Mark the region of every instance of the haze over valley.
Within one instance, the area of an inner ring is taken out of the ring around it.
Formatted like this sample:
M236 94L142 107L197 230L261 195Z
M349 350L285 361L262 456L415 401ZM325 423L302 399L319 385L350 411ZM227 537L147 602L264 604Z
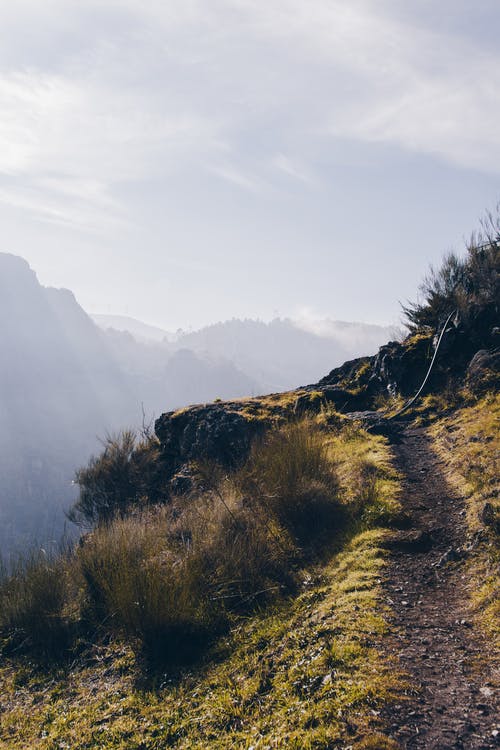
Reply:
M60 538L66 522L64 511L76 497L72 482L75 469L86 463L91 453L100 450L99 438L128 426L139 429L164 412L193 403L255 395L284 390L316 381L333 367L361 354L370 354L398 332L389 327L347 322L276 319L269 322L233 319L194 331L170 333L123 316L87 315L70 291L42 286L25 260L3 252L0 256L0 343L2 354L0 365L0 469L2 478L0 502L0 542L4 554L35 541L43 544Z

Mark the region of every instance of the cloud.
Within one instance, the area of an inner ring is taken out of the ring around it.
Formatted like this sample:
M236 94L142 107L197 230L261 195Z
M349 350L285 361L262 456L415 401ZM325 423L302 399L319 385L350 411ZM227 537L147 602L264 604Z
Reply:
M413 18L410 5L396 16L388 2L324 0L275 0L271 4L255 0L174 1L104 0L98 2L20 0L7 8L0 33L0 172L16 179L15 191L2 190L0 198L53 220L89 222L120 215L119 185L150 180L173 180L177 172L208 171L241 189L265 193L279 188L284 177L307 190L320 184L316 166L339 138L362 143L383 143L480 171L500 173L500 98L500 53L483 51L476 39L436 31Z
M88 222L92 207L98 212L114 213L121 207L113 194L113 187L122 183L159 178L171 173L180 162L189 162L218 148L215 123L195 112L177 111L175 107L159 107L140 91L127 89L117 91L103 83L32 71L0 74L0 174L18 178L12 192L4 190L0 196L3 201L18 206L24 201L27 208L37 206L36 212L53 221L68 215L68 201L73 204L71 213L75 214L77 202L86 207L80 220ZM55 199L58 194L62 203L56 211L48 203L48 195Z
M302 106L297 100L296 110L301 111L304 131L369 142L382 142L415 152L433 155L464 167L498 173L500 169L500 131L497 126L499 116L500 54L483 51L479 41L437 32L412 22L411 16L404 20L384 14L383 4L313 0L306 4L293 0L281 0L267 4L246 0L237 0L236 4L253 20L255 33L274 40L277 45L294 51L290 77L299 88L305 82L300 70L302 65L312 74L305 79L311 84L311 95L307 103L307 91L302 93ZM304 112L313 114L309 122Z

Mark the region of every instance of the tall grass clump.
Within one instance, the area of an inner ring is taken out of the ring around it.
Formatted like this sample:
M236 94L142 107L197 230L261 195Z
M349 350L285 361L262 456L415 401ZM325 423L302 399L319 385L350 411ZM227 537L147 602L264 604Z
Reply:
M102 637L109 635L125 638L152 665L173 666L192 662L215 637L227 627L236 615L249 611L292 585L289 567L291 548L283 532L243 506L228 486L180 502L176 505L122 519L100 526L86 537L76 554L85 590L83 614L87 629Z
M147 515L126 519L116 519L113 523L100 527L87 537L78 551L78 560L86 588L84 615L90 625L102 633L114 633L125 637L151 661L171 664L190 661L216 627L216 612L211 604L201 560L182 539L174 540L165 525L166 514Z
M68 597L68 572L69 558L66 554L58 556L39 550L19 558L8 572L4 572L0 585L0 631L7 640L7 646L22 651L31 650L43 656L52 657L63 656L69 647L71 638L71 622L66 610Z
M200 555L213 602L226 613L249 611L257 604L261 605L278 594L293 587L291 564L296 552L291 536L276 521L255 504L248 504L231 477L224 481L192 505L186 520L193 549Z
M329 456L325 435L314 423L306 421L290 423L279 429L271 431L262 439L254 444L249 459L240 476L241 487L248 497L248 502L258 505L271 517L288 530L299 544L311 544L320 545L325 534L329 535L344 524L344 515L342 506L338 499L338 482L335 469Z
M217 465L198 466L200 482L190 495L172 498L170 503L152 506L143 500L136 452L146 451L149 466L151 446L138 446L129 432L107 442L102 456L91 460L88 469L80 471L81 491L79 517L96 523L94 529L82 537L73 554L54 558L40 554L6 578L0 586L0 629L47 651L67 644L70 632L67 611L76 612L74 632L88 642L111 639L125 639L150 667L174 667L194 661L221 632L243 615L296 588L301 567L343 526L344 516L338 497L337 475L327 451L326 434L308 419L273 429L253 446L246 465L230 474Z
M100 524L80 545L77 556L86 593L84 615L90 627L103 634L110 633L126 637L151 661L164 664L184 663L195 657L209 642L238 616L293 588L295 583L294 571L303 561L303 543L318 541L326 530L340 525L341 515L336 497L337 482L321 432L307 421L274 430L254 447L246 466L229 476L216 466L198 467L203 487L189 496L175 499L170 505Z

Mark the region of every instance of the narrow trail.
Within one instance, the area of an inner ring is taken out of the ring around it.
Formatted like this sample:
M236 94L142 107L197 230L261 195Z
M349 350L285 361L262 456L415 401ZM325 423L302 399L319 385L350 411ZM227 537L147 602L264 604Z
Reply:
M401 667L410 675L411 693L408 700L388 709L385 715L390 734L403 750L487 750L500 746L500 717L497 711L496 693L490 675L481 673L477 658L487 647L472 630L467 604L469 596L465 565L466 549L466 533L463 502L451 489L444 476L443 464L433 451L430 441L423 429L407 427L394 447L397 467L403 478L403 505L411 517L412 531L396 533L390 545L392 554L385 582L386 602L391 611L391 632L386 647L398 656Z

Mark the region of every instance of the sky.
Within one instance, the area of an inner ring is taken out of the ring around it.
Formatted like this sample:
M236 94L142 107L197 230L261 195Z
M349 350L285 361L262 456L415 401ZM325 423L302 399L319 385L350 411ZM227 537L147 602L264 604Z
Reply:
M129 315L172 331L235 317L271 318L279 316L349 320L394 324L400 319L400 303L416 297L420 277L450 249L461 251L485 210L494 209L500 197L500 48L498 41L500 6L496 0L306 0L15 0L0 0L0 250L26 257L43 284L70 288L88 312Z

